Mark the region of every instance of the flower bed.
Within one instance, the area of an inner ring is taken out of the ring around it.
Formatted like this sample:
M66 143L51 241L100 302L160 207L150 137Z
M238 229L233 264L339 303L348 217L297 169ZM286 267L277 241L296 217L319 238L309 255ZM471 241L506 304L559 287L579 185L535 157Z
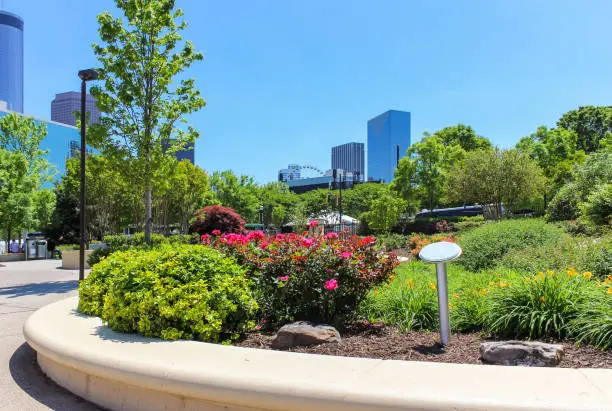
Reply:
M356 236L331 232L325 235L307 236L294 234L267 236L260 232L252 232L246 235L236 234L222 234L217 231L210 235L202 235L203 243L235 257L255 283L262 316L258 327L263 329L278 326L291 321L302 320L337 325L342 325L356 317L358 307L370 290L388 280L398 263L397 256L380 251L373 237L360 238Z

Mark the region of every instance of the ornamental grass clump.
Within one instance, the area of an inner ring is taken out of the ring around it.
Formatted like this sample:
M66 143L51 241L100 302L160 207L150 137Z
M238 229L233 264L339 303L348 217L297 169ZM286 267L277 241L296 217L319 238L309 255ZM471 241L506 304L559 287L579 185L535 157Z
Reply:
M536 275L526 276L505 287L491 287L487 310L486 328L497 336L515 338L564 338L570 335L570 323L580 315L583 305L587 304L595 287L591 272L580 273L572 268L566 272L540 272Z
M588 303L584 303L580 311L580 315L573 320L570 326L570 331L575 336L577 343L587 343L604 350L612 349L612 275L609 275L604 283L599 283L599 291Z
M79 285L79 311L87 314L100 316L107 325L115 331L141 334L148 337L159 337L170 340L189 339L213 342L228 342L236 339L243 333L251 330L255 325L254 319L257 311L257 304L251 290L251 281L246 277L245 272L234 260L211 248L198 245L166 245L156 249L146 250L131 250L113 253L94 267L91 274Z
M344 233L340 234L332 233L311 236L294 234L267 236L260 232L252 232L247 235L229 234L203 235L201 241L234 257L243 266L254 283L256 296L260 306L261 328L276 327L292 321L302 320L341 326L356 318L358 306L372 288L388 279L398 262L394 255L380 251L376 245L376 239L369 237L362 238Z

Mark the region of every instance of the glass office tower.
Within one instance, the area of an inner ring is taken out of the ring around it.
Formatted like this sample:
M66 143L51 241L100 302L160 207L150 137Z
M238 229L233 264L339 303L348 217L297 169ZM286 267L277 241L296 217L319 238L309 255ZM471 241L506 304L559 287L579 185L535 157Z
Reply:
M408 149L411 143L411 113L402 111L390 110L368 121L367 150L367 171L368 181L383 181L388 184L392 181L398 160L405 156Z
M74 112L80 112L81 108L81 92L65 92L57 94L51 105L51 119L52 121L69 125L76 126L76 119ZM96 99L90 94L86 94L86 112L89 112L89 124L94 124L98 123L101 114L96 105Z
M23 112L23 93L24 81L23 74L24 70L23 61L23 31L24 23L22 19L16 15L2 10L0 10L0 100L2 108L10 111Z
M332 154L331 169L340 169L355 173L360 181L364 180L365 173L364 148L364 143L352 142L337 146L332 147Z

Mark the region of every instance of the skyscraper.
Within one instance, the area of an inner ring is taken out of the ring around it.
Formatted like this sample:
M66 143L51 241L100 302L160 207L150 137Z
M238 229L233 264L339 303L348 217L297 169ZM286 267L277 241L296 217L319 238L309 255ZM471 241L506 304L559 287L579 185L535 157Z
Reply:
M74 112L80 112L81 108L81 93L72 91L57 94L51 105L51 120L57 122L69 125L76 126L76 117L74 116ZM86 94L86 112L90 112L89 116L90 124L97 123L100 117L100 112L96 105L96 99L90 94Z
M392 181L394 173L398 160L406 155L406 152L411 143L411 116L410 112L399 111L395 110L390 110L368 121L367 152L367 175L369 181L376 181L381 180L388 184Z
M288 168L279 170L279 174L278 181L282 182L286 182L301 178L300 167L299 165L295 164L290 164L289 163Z
M23 73L24 69L23 64L23 33L24 23L22 19L16 15L2 10L0 10L0 100L2 107L12 111L23 113L23 90L24 80Z
M332 169L342 169L358 175L359 180L363 181L365 176L364 143L352 142L337 146L332 147L332 156L331 165Z

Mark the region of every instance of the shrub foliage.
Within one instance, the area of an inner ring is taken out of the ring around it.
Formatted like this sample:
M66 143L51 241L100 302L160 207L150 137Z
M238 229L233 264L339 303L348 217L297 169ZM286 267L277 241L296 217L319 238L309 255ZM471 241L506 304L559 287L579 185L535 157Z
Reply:
M166 339L193 339L212 342L232 340L252 328L257 305L244 271L233 259L224 256L219 251L197 245L163 246L157 249L120 251L112 254L94 267L91 274L79 285L79 312L99 316L111 328L120 332L134 332L150 337L160 337Z
M241 234L245 232L245 221L236 211L231 208L218 205L214 205L205 207L197 211L191 227L191 231L199 233L200 235L207 234L211 234L217 231L221 233L236 233Z

